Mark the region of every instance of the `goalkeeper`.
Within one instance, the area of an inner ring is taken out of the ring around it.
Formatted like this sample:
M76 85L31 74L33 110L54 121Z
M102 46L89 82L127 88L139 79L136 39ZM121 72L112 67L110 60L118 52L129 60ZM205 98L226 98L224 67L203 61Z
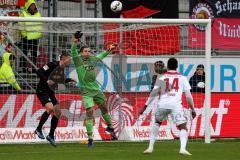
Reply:
M102 113L102 116L105 121L106 122L108 127L107 127L106 131L110 133L112 137L112 140L116 140L117 138L114 131L112 123L106 104L106 99L104 94L100 90L100 88L97 81L96 80L96 74L94 70L95 64L100 61L110 53L117 46L113 44L108 47L107 51L102 51L99 55L95 56L91 56L90 49L90 48L86 46L82 46L80 50L80 55L78 54L77 47L78 42L82 35L83 34L79 31L74 34L73 44L71 49L71 53L78 76L79 81L81 90L82 90L82 97L83 101L86 111L86 126L88 137L88 147L93 147L93 140L92 136L93 132L92 133L93 127L93 111L94 103L97 104L100 109Z

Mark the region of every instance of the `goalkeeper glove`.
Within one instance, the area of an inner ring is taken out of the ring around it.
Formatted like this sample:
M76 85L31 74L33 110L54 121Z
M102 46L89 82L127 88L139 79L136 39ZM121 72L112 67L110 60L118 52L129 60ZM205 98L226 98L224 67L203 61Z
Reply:
M78 39L78 42L79 40L83 35L84 34L80 31L76 31L74 34L74 38L77 39Z

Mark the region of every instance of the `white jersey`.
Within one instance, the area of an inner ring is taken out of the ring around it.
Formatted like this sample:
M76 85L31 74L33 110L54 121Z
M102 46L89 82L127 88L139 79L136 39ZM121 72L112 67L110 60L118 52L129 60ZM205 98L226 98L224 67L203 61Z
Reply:
M154 98L155 97L159 95L160 95L158 102L158 106L159 108L172 109L181 107L182 101L182 93L187 90L189 90L192 88L191 87L186 77L180 74L176 71L172 71L170 70L164 74L160 75L157 79L154 87L146 104L147 105L149 105Z

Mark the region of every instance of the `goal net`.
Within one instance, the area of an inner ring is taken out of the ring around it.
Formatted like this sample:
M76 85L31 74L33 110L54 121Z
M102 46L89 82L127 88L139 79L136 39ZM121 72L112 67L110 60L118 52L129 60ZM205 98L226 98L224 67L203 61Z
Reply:
M73 34L80 29L84 33L78 46L78 53L82 45L87 46L91 49L91 56L99 55L102 51L107 49L108 45L113 43L117 44L117 48L110 54L102 60L93 64L96 75L97 82L106 97L106 105L109 111L114 128L119 140L135 141L148 140L150 133L150 127L154 122L154 116L157 98L141 115L140 112L150 94L154 79L156 79L155 62L161 61L167 66L167 60L171 57L177 58L178 62L178 72L188 78L192 87L192 93L194 100L197 115L195 119L192 119L189 107L183 93L183 105L188 128L189 136L193 141L200 140L210 143L210 77L211 37L210 27L211 29L210 20L185 20L121 19L88 19L66 18L45 18L31 19L15 18L7 18L0 17L0 20L8 25L7 30L1 30L1 33L5 38L1 45L12 44L12 49L8 51L17 56L13 66L15 76L22 90L10 93L9 89L3 86L1 90L0 111L0 136L1 134L5 137L0 139L0 143L11 142L32 142L41 141L34 135L34 131L44 110L40 102L35 94L39 80L36 74L36 70L51 61L58 61L62 52L71 52ZM76 141L87 140L85 124L86 114L81 95L82 94L75 67L73 63L65 69L66 78L71 78L76 80L78 84L67 84L63 81L58 81L56 86L53 89L56 94L62 114L55 135L57 141ZM95 105L94 110L94 125L93 134L95 140L106 140L112 138L109 134L105 132L107 125L103 119L99 108ZM174 139L178 138L179 131L175 124L174 120L169 116L160 128L157 139L162 140ZM32 40L29 38L23 37L24 33L37 34L41 36ZM204 35L197 33L192 27L201 26L205 31ZM50 124L50 117L44 126L44 134L48 135ZM193 76L197 77L198 73L202 79L190 78ZM52 73L53 77L56 73Z

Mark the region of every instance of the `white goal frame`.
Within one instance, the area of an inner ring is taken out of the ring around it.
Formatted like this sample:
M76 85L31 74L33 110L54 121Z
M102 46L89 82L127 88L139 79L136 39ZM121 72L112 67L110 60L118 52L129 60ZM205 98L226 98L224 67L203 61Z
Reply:
M210 143L211 139L211 132L210 117L211 95L210 78L211 72L210 74L211 62L211 19L130 19L114 18L116 19L110 18L72 18L50 17L33 18L15 17L8 17L0 16L0 21L5 22L65 22L86 23L113 23L144 24L198 24L205 25L205 35L206 39L205 44L205 54L206 64L205 71L206 75L205 90L205 123L205 143Z

